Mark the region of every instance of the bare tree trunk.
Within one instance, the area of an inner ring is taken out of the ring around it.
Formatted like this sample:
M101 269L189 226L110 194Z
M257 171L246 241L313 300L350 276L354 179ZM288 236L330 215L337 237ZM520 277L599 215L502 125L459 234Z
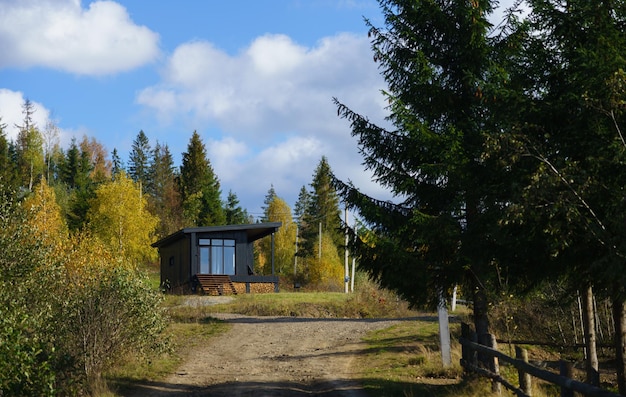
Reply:
M590 285L586 290L584 296L584 301L582 313L583 318L584 340L586 351L586 382L595 386L599 386L600 382L598 369L599 365L597 356L596 337L595 315L593 297L593 291Z
M626 380L625 376L626 372L626 318L624 314L625 305L624 301L621 299L617 301L613 301L613 316L615 327L615 339L616 361L616 368L618 388L620 395L626 395Z

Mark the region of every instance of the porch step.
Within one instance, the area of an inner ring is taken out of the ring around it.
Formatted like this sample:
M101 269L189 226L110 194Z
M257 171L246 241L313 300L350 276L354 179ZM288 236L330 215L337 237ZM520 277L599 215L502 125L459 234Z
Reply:
M228 275L215 275L197 274L195 277L197 278L200 289L207 295L236 295L237 293L233 283Z

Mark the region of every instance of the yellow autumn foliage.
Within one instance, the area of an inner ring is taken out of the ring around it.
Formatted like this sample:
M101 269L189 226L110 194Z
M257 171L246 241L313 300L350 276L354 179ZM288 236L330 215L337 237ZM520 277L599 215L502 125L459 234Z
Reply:
M338 287L342 285L344 276L344 268L338 254L337 249L330 235L326 233L322 233L321 240L321 257L319 254L320 247L319 238L314 247L314 257L306 258L306 271L309 283L325 287Z
M115 253L135 264L157 261L157 250L151 247L151 243L155 241L155 236L159 219L147 211L147 202L146 197L142 196L139 186L130 179L125 173L120 173L114 181L102 184L97 188L95 197L90 203L90 208L87 215L89 229L92 235L99 239Z
M57 203L54 189L49 186L45 178L42 178L40 182L33 188L33 192L24 200L23 205L27 215L27 220L31 234L33 239L42 243L47 246L56 246L65 240L68 235L68 229L60 207Z

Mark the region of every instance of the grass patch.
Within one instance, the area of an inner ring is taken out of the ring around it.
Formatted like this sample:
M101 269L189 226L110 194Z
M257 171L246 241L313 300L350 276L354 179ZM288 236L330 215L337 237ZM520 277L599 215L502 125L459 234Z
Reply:
M475 377L468 380L463 380L463 370L459 363L462 350L458 341L460 334L460 323L450 323L452 350L452 367L443 369L440 352L438 324L435 317L432 321L409 321L384 329L371 332L364 340L368 346L363 357L354 364L354 372L358 374L358 379L371 397L403 396L466 397L499 396L491 391L491 381L485 378ZM533 396L542 397L557 395L561 392L559 388L533 378ZM517 370L513 367L500 362L500 374L514 384L517 384ZM502 386L502 395L514 395Z
M226 312L259 316L287 316L325 318L398 318L414 316L418 313L409 309L407 304L390 292L378 290L374 288L363 288L358 291L350 294L331 292L283 292L272 294L249 294L235 296L233 302L213 306L209 309L214 312ZM200 295L197 299L203 299Z
M356 372L360 374L360 380L372 397L425 395L434 396L460 396L459 392L467 387L461 380L462 369L459 364L460 348L453 340L452 364L451 368L444 368L442 364L439 347L438 323L435 318L422 320L405 322L385 329L372 332L364 339L368 346L365 357L357 363ZM450 324L453 335L458 334L460 326L456 324Z

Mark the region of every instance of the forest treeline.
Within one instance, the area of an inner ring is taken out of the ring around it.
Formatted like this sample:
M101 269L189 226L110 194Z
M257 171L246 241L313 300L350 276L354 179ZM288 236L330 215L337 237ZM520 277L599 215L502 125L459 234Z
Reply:
M34 105L27 98L22 107L23 119L16 140L8 140L5 132L6 126L0 123L0 178L6 191L17 192L19 200L29 197L40 183L53 189L55 200L70 233L86 230L125 251L138 263L150 263L156 261L156 250L149 247L151 243L185 227L254 223L255 219L240 204L236 193L230 190L224 199L219 178L213 169L205 146L197 132L192 133L180 165L176 166L168 145L160 142L152 143L143 130L137 134L127 160L123 161L114 147L110 157L102 144L92 137L83 136L80 141L73 139L67 148L60 147L58 128L50 123L41 128L33 123ZM303 185L293 209L279 196L271 184L263 204L263 216L256 221L284 223L276 238L275 270L278 274L303 284L336 286L343 281L340 258L345 243L339 231L340 225L339 199L331 182L332 171L326 158L322 157L312 176L309 188ZM258 272L271 272L268 242L262 241L257 244Z

